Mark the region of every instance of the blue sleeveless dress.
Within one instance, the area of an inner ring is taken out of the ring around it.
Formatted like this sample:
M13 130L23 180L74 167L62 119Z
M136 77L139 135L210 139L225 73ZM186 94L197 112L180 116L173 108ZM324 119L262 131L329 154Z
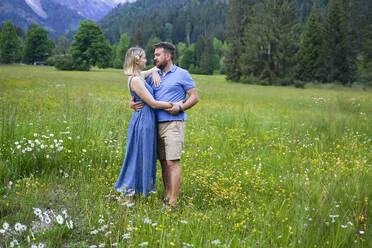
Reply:
M130 94L135 97L135 102L143 102L143 108L139 111L134 111L130 121L127 133L126 152L122 168L117 181L114 187L116 191L125 193L127 195L141 193L145 196L152 191L155 191L156 176L157 146L157 133L156 116L154 110L141 99L135 92L130 89L130 84L133 78L132 76L129 83ZM149 84L145 83L147 90L153 95L153 89Z

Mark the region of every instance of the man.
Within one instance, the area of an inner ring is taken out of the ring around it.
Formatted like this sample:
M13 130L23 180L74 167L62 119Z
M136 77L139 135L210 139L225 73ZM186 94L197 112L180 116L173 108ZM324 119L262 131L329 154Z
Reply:
M152 85L154 92L154 97L156 101L177 102L184 100L184 103L174 104L173 107L165 110L155 109L158 122L158 155L162 168L162 174L165 191L165 199L171 206L175 206L179 192L181 179L181 169L179 163L181 156L184 140L186 115L184 111L192 107L199 102L197 90L189 72L173 64L173 60L175 52L175 46L168 42L161 42L154 45L155 49L154 56L156 67L160 69L159 74L161 78L161 83L159 87ZM141 103L136 103L132 100L130 104L131 108L138 110L141 108ZM147 82L151 83L151 77L149 77Z

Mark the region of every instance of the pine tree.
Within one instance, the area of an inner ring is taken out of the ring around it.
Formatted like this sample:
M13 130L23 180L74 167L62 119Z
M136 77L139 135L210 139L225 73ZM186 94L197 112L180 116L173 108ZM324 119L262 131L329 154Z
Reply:
M326 32L325 47L327 52L325 61L328 62L324 65L326 65L327 73L329 76L327 81L332 82L342 82L344 85L352 81L354 78L353 72L351 64L351 59L350 48L348 38L348 26L347 19L345 11L345 7L342 0L331 0L329 7L327 18L326 27Z
M120 40L116 47L114 55L114 59L113 64L114 68L122 68L123 66L125 55L129 47L129 44L130 42L129 38L126 34L122 34L120 38Z
M91 21L82 21L79 29L75 36L71 46L71 51L74 62L74 68L77 70L89 70L91 66L97 66L100 68L105 68L109 66L111 61L112 54L111 48L109 44L105 38L101 30L97 24Z
M226 35L226 40L229 46L229 48L225 55L226 78L229 80L239 81L242 75L241 67L240 63L242 51L244 46L243 41L243 36L245 28L249 21L248 17L251 13L251 8L255 2L254 0L230 0L226 16L226 27L225 31Z
M185 50L182 57L181 58L180 63L180 67L181 67L189 71L191 66L195 67L195 62L196 64L194 53L195 55L195 43L193 43L187 48Z
M36 24L32 23L26 34L24 49L24 62L30 64L34 63L36 61L44 61L51 53L53 43L47 36L49 32L45 29Z
M368 84L372 85L372 24L371 24L365 28L365 34L361 55L362 59L360 77L361 81L365 83L370 83Z
M56 46L54 50L56 54L59 54L64 55L68 54L69 50L70 47L69 42L66 36L61 35L60 37L59 35Z
M17 36L16 29L15 25L10 21L8 21L3 24L0 34L0 63L5 63L10 64L19 61L21 53L20 46L21 46L19 37Z
M218 61L213 45L213 41L211 37L207 36L204 40L204 49L201 57L200 64L200 73L203 74L212 75L214 71L217 66Z
M261 3L255 5L254 11L250 22L247 26L244 37L244 42L245 46L239 61L241 66L241 73L246 77L250 77L251 74L262 79L272 84L280 84L285 85L290 84L294 75L294 69L297 62L297 57L299 38L299 22L297 16L297 12L293 0L279 0L273 1L269 0L265 0Z
M148 60L147 64L150 66L154 66L154 59L153 61L154 55L154 45L162 41L157 37L152 37L148 40L145 51L146 52L147 62Z
M323 57L322 53L323 49L324 29L322 23L321 17L317 9L313 8L313 9L307 21L306 25L306 29L302 37L301 45L300 49L299 70L298 74L300 79L304 81L321 80L320 76L323 64Z

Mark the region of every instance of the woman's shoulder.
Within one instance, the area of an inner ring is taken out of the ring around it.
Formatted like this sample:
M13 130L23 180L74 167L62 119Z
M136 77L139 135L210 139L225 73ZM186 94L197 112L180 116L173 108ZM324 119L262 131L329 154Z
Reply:
M144 86L145 81L144 80L144 79L139 76L133 76L130 78L128 78L128 84L131 89L133 85L134 86L137 87L140 86Z

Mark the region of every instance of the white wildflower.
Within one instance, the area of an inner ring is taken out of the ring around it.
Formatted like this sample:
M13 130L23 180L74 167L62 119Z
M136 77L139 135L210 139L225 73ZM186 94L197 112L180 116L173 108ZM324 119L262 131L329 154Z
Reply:
M185 220L181 220L181 223L186 224L187 224L189 223Z
M63 224L64 220L64 219L61 215L57 215L59 216L56 216L56 220L58 224Z
M50 224L51 222L51 220L49 216L47 215L44 220L46 224Z
M131 238L130 233L127 233L123 235L122 238L125 239L130 239Z
M67 221L66 220L66 224L69 229L73 229L73 221L71 220Z
M141 243L138 245L142 247L143 246L147 246L148 244L147 240L146 242Z
M39 208L32 208L34 209L34 213L36 216L40 216L42 213L41 209Z
M3 228L4 230L8 230L9 226L10 225L6 222L3 223Z
M220 242L217 238L216 240L214 240L210 243L216 245L220 244Z
M21 223L17 222L14 227L16 231L21 231L22 225Z
M149 219L148 217L144 219L144 223L151 224L152 223L151 219Z
M10 242L10 247L15 247L17 245L18 247L19 244L17 240L14 240Z

